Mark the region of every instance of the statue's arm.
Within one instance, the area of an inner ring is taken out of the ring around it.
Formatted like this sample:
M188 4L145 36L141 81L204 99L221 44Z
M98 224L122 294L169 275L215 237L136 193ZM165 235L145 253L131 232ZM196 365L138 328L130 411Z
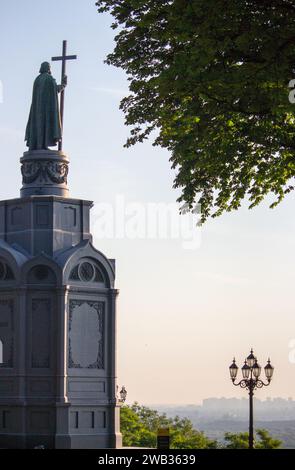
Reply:
M58 85L57 84L57 89L58 93L59 93L65 89L67 85L67 77L66 75L63 79L62 84Z

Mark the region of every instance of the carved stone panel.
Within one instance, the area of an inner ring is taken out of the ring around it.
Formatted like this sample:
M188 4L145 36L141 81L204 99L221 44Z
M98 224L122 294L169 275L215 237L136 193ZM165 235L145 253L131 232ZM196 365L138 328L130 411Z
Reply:
M39 298L41 299L32 299L32 349L31 364L32 368L50 368L50 329L51 299Z
M68 359L70 368L102 369L104 366L104 302L84 300L70 300L69 315L69 354Z
M59 184L67 184L68 171L68 165L66 162L62 162L49 160L43 161L39 160L35 161L29 161L31 160L22 162L21 170L24 184L30 184L38 180L39 181L45 183L49 182Z
M21 169L23 182L23 186L21 190L21 196L25 197L32 195L57 195L64 196L68 193L67 184L67 180L69 169L68 165L69 161L67 157L63 152L55 150L26 151L21 159Z
M14 321L13 317L14 313L14 304L12 299L0 299L0 340L2 344L2 362L0 365L0 367L4 367L13 368L13 360L14 338Z

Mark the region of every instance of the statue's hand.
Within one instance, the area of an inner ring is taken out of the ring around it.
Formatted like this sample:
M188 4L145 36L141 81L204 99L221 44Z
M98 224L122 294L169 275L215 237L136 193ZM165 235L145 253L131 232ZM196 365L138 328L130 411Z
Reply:
M62 82L62 84L65 88L67 86L68 82L68 77L66 76L64 76Z

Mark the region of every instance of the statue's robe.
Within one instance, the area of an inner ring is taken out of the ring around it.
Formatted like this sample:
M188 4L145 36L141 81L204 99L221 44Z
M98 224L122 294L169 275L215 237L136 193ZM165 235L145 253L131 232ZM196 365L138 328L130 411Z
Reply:
M25 140L30 150L36 150L47 149L48 147L55 146L60 139L62 134L58 98L58 86L54 78L49 73L45 72L40 74L34 81L32 103L29 118L26 130Z

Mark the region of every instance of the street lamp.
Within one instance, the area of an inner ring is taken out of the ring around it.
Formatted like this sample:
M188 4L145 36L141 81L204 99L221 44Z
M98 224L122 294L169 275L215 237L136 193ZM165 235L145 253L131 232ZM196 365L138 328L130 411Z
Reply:
M238 371L238 367L234 357L233 362L229 368L230 372L230 376L233 384L242 388L249 390L249 449L253 449L254 447L253 415L253 400L254 390L270 384L273 375L274 369L270 362L269 358L267 364L264 368L267 383L265 383L260 379L261 371L261 367L258 362L256 357L254 355L252 348L250 354L246 359L241 369L242 373L243 379L237 383L235 383Z

